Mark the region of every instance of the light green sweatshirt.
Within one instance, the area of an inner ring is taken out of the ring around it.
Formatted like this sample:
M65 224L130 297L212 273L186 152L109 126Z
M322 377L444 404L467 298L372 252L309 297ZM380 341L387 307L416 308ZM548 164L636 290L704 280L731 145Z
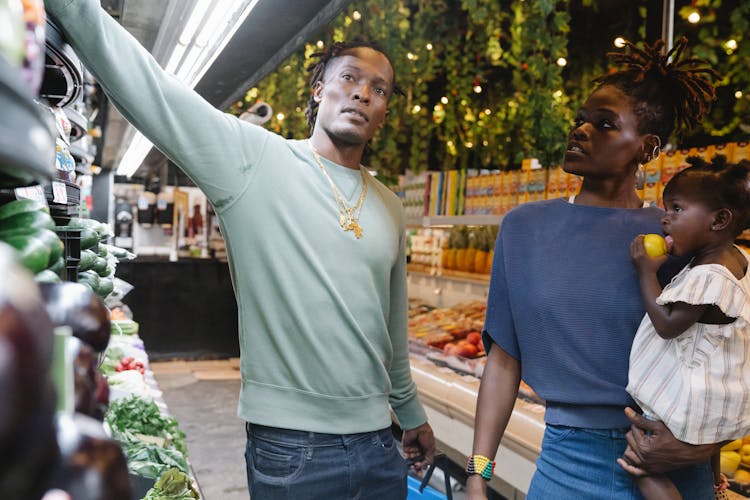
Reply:
M127 32L99 7L98 0L45 0L45 6L65 32L71 45L120 112L199 185L216 209L226 241L232 279L239 311L242 385L238 413L246 421L276 427L337 434L372 431L390 426L389 402L404 429L413 428L427 421L410 374L407 344L407 302L403 208L394 193L367 174L368 192L361 210L362 239L341 230L335 199L330 185L315 162L307 141L288 140L217 110L165 72ZM352 206L361 192L360 172L324 160L329 172Z

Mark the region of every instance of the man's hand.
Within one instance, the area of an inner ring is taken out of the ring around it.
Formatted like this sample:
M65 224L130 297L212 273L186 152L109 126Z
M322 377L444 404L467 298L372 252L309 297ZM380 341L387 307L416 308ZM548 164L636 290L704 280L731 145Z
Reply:
M629 473L634 476L640 476L661 473L708 461L720 445L711 444L699 445L694 445L677 440L665 425L659 421L648 420L630 408L625 408L625 414L632 423L631 430L626 433L627 447L622 458L618 459L618 463Z
M435 438L433 432L429 423L425 423L420 426L403 432L402 442L404 458L412 461L412 467L417 470L421 470L427 468L433 461L436 450Z

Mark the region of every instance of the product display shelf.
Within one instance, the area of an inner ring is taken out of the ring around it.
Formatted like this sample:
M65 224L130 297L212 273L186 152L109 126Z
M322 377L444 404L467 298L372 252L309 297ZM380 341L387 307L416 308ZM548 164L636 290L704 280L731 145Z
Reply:
M471 451L476 403L480 379L469 375L461 375L452 369L438 366L418 354L410 354L412 375L418 388L418 392L439 443L439 449L457 464L464 464ZM496 458L495 478L489 485L497 492L509 499L522 498L526 493L535 469L535 462L539 454L544 430L543 416L544 406L518 398Z
M74 51L67 43L61 31L52 20L47 19L46 30L46 50L45 73L41 88L39 92L40 97L45 98L51 106L64 107L79 99L82 93L83 85L83 73L81 63Z
M145 368L145 372L143 376L147 390L147 394L140 395L152 399L163 415L172 417L163 396L150 365L143 342L137 334L127 336L132 344L139 344L144 348L142 360ZM134 495L133 500L138 500L153 486L155 479L144 478L131 473L130 476ZM189 458L185 457L188 467L188 474L192 481L201 498L205 498L197 480ZM127 397L134 393L130 393L119 391L115 386L110 388L110 396L112 400ZM114 342L111 341L110 345L116 344L118 335L113 335Z
M499 214L478 214L474 215L448 216L426 216L421 220L421 225L425 227L454 226L457 225L498 225L501 223L503 216Z
M408 272L407 277L407 284L410 298L419 299L435 307L450 307L456 304L470 300L486 301L489 288L489 280L470 279L452 276L442 276L416 272Z
M54 175L54 142L51 125L41 106L34 102L16 68L10 66L3 57L0 57L0 107L3 117L0 123L0 185L18 187L51 180Z

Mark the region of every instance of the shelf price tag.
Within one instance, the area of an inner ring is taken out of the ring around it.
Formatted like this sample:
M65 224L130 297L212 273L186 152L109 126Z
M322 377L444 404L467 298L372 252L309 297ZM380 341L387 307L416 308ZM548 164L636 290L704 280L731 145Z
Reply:
M45 203L46 205L46 198L43 187L39 185L34 185L36 186L20 187L15 189L14 191L17 199L29 199Z
M61 182L52 182L53 199L54 203L67 204L67 197L66 184Z

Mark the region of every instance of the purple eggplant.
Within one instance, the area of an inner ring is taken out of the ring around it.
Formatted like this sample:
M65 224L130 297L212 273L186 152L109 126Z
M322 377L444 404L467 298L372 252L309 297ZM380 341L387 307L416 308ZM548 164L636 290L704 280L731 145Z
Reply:
M63 283L41 283L40 287L49 315L56 326L66 325L71 327L73 335L91 346L97 353L105 350L109 341L110 333L110 323L109 312L102 300L85 285L71 282Z

